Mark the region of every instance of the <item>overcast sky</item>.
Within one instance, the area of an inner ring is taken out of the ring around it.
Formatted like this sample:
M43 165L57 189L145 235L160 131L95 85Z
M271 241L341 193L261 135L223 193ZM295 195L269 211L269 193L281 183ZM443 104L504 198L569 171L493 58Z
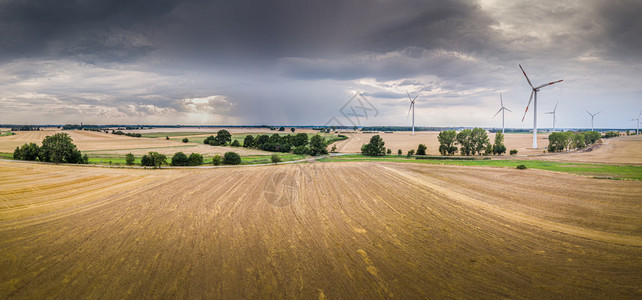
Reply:
M286 0L260 1L88 0L28 1L0 0L0 124L54 124L77 123L93 124L322 125L329 121L351 126L355 119L340 113L355 106L354 100L345 105L359 91L369 103L368 117L358 118L359 125L409 125L407 92L416 96L416 125L421 126L501 126L501 115L491 118L500 107L500 91L506 107L514 112L506 114L506 127L533 127L532 107L521 122L531 90L517 64L522 64L534 85L561 79L561 83L540 90L538 102L538 127L552 127L552 116L543 113L552 110L557 102L557 127L590 127L590 118L585 111L602 112L595 117L595 127L635 128L633 121L642 109L642 1L532 1L330 0L320 1Z

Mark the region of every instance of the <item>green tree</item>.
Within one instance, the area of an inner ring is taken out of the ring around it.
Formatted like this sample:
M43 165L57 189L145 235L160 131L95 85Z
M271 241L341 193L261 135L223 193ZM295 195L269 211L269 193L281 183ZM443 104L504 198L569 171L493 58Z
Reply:
M151 166L155 168L160 168L163 164L167 164L167 157L164 155L157 152L149 152L148 154L143 156L141 160L141 165L144 166Z
M237 153L233 152L226 152L224 155L223 160L223 164L230 165L237 165L241 163L241 158Z
M599 132L595 131L584 132L585 140L585 142L587 146L592 144L596 142L596 141L600 139L601 135Z
M452 155L457 152L457 147L454 145L457 140L457 134L455 130L448 130L446 131L439 132L438 139L440 143L439 150L442 155Z
M497 132L495 136L494 143L492 148L493 150L493 154L498 155L502 155L500 154L506 153L506 148L504 144L504 134L500 132Z
M191 166L195 166L202 165L204 160L202 155L198 153L191 153L188 160L189 160L189 165Z
M277 154L273 154L271 157L271 162L276 164L277 163L281 162L281 158Z
M243 147L253 147L254 145L254 136L250 135L247 135L244 140L243 145Z
M304 146L308 144L308 135L305 133L299 133L293 136L292 135L291 142L292 146L295 147Z
M426 151L427 147L423 144L419 144L416 152L417 155L426 155Z
M392 151L389 147L386 152L388 156L389 155L393 152Z
M281 132L285 131L285 127L281 126L278 131L283 131Z
M314 156L319 155L327 154L328 152L326 148L327 148L327 146L323 137L317 134L310 139L310 145L309 147L310 151L310 155Z
M552 132L548 137L549 143L547 148L548 152L560 152L567 148L572 138L573 133L569 132Z
M402 155L402 150L400 149L398 149L397 153L399 154L397 155Z
M20 148L16 148L16 151L14 151L14 159L17 159L35 161L38 157L40 152L40 148L34 143L24 143Z
M585 147L586 147L585 139L584 135L580 133L581 134L575 134L572 139L572 144L574 148L578 149L582 149Z
M217 146L221 146L225 145L230 142L231 142L231 135L228 131L223 129L218 131L216 136L214 139L214 144L211 145Z
M471 133L472 147L472 154L481 154L481 151L486 149L488 144L489 144L489 139L487 134L485 130L481 128L474 128Z
M188 166L189 164L189 159L187 155L182 152L176 152L171 159L171 165L174 166Z
M41 161L58 163L64 162L65 163L82 163L82 154L73 143L71 137L66 133L59 133L45 137L40 148L39 155L38 155Z
M416 150L412 149L408 151L407 154L408 157L415 155L415 151Z
M378 135L373 135L375 136L372 136L369 143L362 146L361 149L362 154L368 156L384 156L385 154L385 143L382 138Z
M184 143L188 143L189 141L190 140L186 137L182 139L183 144Z
M308 154L310 151L308 147L301 145L303 146L299 146L293 149L293 154L301 155Z
M125 157L126 163L126 165L133 165L135 161L135 158L133 154L132 153L128 153Z
M295 132L295 128L292 127L291 130L292 134L293 133Z
M456 134L456 140L457 142L460 146L460 151L461 155L469 155L474 154L473 150L473 146L471 134L472 134L472 130L468 129L465 129Z
M233 140L231 144L230 145L230 146L235 147L239 147L241 146L238 140Z
M222 157L219 155L215 155L213 158L212 164L215 165L220 165L222 162Z

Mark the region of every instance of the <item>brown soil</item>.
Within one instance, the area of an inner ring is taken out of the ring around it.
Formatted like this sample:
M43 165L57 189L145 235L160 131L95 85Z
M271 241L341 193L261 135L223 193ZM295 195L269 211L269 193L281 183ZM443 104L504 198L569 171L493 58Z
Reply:
M0 298L401 298L642 298L642 210L640 181L608 181L542 171L372 162L318 163L261 167L194 170L122 170L0 161Z

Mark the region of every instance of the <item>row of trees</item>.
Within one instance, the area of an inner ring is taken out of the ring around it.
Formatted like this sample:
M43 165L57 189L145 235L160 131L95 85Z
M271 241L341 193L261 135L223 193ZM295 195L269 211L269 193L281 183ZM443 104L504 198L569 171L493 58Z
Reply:
M140 165L148 167L159 168L163 165L180 166L198 166L204 164L204 159L202 155L198 153L191 153L189 156L182 152L176 152L168 163L166 155L151 151L147 154L142 156ZM241 156L234 152L226 152L223 156L217 155L213 156L212 165L219 165L223 164L230 165L237 165L241 163ZM135 165L135 157L132 153L128 153L125 158L127 165Z
M463 155L477 155L481 154L488 155L500 155L507 152L504 143L504 135L498 132L495 136L494 143L491 144L488 136L485 130L481 128L475 128L473 129L464 129L458 133L454 130L443 131L439 133L438 138L440 144L439 151L442 155L453 155L459 151ZM460 146L459 150L457 146Z
M232 141L232 135L226 130L220 130L215 137L213 134L205 139L203 143L215 146L226 146L252 148L273 152L292 152L295 154L301 154L316 155L327 154L327 143L324 137L320 135L316 135L311 138L305 133L282 135L278 134L266 135L247 135L242 144L237 140Z
M26 143L14 150L13 159L29 160L33 161L37 160L45 162L64 163L68 163L87 164L89 159L87 155L82 155L81 151L79 151L71 138L67 133L59 133L45 137L42 142L41 147L34 143Z
M555 132L551 133L548 137L549 143L548 148L548 152L561 152L565 150L580 149L584 148L589 145L593 144L601 138L601 133L594 131L589 131L587 132L582 132L578 133L570 132Z

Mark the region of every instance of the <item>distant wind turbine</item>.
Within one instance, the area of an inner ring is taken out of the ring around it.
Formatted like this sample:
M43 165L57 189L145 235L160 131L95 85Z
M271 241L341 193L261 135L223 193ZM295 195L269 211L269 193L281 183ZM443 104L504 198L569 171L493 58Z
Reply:
M594 113L596 114L591 114L587 109L586 111L591 117L591 128L592 130L590 131L594 131L594 117L601 112Z
M636 121L636 135L638 135L639 126L640 122L640 115L642 115L642 110L641 110L636 119L632 119L629 121Z
M407 94L410 101L410 105L409 109L408 116L410 115L410 111L412 110L412 135L416 134L415 133L415 113L414 109L415 105L415 101L418 96L418 95L413 98L412 99L408 92L407 90Z
M502 112L502 134L504 134L504 111L507 110L510 112L512 112L512 111L504 106L501 91L500 93L500 99L501 107L493 117L494 118L500 112Z
M534 87L520 64L519 66L523 73L529 85L531 86L532 90L526 110L522 119L522 123L523 122L534 95L534 106L533 113L534 117L533 130L533 142L532 147L536 149L537 147L537 94L541 88L558 83L564 80L560 80L540 85L541 86Z
M555 131L556 115L556 109L558 105L559 101L558 101L555 106L554 110L551 112L547 112L544 114L552 114L553 116L553 131Z

